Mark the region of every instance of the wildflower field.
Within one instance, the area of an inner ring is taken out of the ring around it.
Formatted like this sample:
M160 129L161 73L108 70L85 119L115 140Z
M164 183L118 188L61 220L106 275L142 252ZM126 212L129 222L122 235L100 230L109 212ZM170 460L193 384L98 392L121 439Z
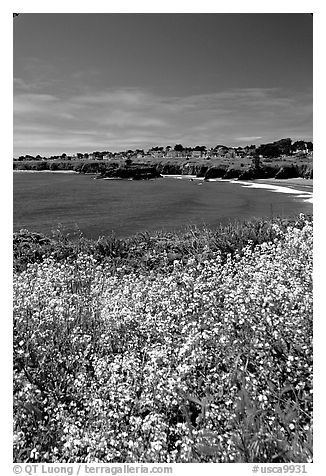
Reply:
M14 284L14 461L20 462L311 462L312 455L312 218L301 216L292 220L274 220L249 223L213 231L191 230L181 236L170 234L151 237L145 234L128 242L104 238L93 244L82 240L74 243L62 242L55 247L50 239L16 234Z

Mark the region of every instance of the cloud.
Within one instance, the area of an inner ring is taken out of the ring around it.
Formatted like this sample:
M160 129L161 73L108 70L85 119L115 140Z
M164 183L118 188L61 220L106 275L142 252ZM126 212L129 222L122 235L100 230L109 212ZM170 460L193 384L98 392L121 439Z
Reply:
M252 141L262 139L262 136L246 136L242 137L236 137L235 140L238 141L242 141L240 142L247 141Z
M47 114L51 109L50 109L54 104L57 100L57 98L51 95L47 94L35 94L25 93L15 97L14 100L13 110L15 115L17 116L21 114L25 115L26 114L35 113L35 112L40 114L45 113Z
M172 145L178 142L193 146L198 144L213 145L224 143L228 145L238 145L242 142L257 141L266 142L284 137L312 137L312 100L310 91L297 92L268 88L232 89L204 94L184 96L164 96L142 89L135 88L92 90L88 88L83 95L78 88L73 91L55 89L53 94L46 93L42 88L30 90L22 80L16 77L14 100L14 140L15 156L27 153L48 155L52 153L71 152L86 150L121 150L134 147L147 147L155 145Z

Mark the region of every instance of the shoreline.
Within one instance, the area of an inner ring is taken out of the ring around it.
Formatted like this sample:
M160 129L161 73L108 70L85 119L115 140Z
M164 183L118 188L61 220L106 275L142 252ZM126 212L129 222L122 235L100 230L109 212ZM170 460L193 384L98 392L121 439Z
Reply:
M310 178L296 177L297 178L279 179L272 178L266 179L257 179L256 182L267 183L280 183L284 182L289 184L298 185L305 185L312 186L313 184L313 179Z
M265 189L272 192L296 195L297 197L305 202L313 204L313 191L290 187L293 186L304 186L313 187L313 179L306 179L301 177L288 179L259 179L251 181L241 181L237 179L227 179L217 178L204 180L204 178L191 175L163 175L163 178L172 178L182 180L194 180L204 182L224 182L238 184L244 187Z
M79 172L72 170L56 170L58 171L50 170L19 170L17 169L12 171L15 173L48 173L67 174L79 174Z
M238 183L244 187L247 187L261 189L265 189L275 193L282 193L296 195L297 197L305 202L313 204L313 191L302 190L281 184L280 186L279 181L272 179L265 179L267 180L260 179L260 181L250 182L234 180L230 180L231 183ZM293 179L283 179L289 181L286 185L294 185ZM295 183L296 185L300 185L296 182ZM270 182L273 180L275 182Z
M313 204L313 191L302 189L302 186L313 188L313 179L306 179L301 177L286 179L276 179L272 178L268 179L259 179L251 181L241 181L237 179L228 179L216 178L204 180L204 177L197 177L196 175L172 174L163 174L162 179L169 178L178 180L199 181L202 183L207 182L226 182L240 185L244 187L261 189L265 189L277 193L283 193L295 195L300 199L305 202ZM34 170L13 170L14 173L33 173L70 174L79 174L79 172L71 170L62 170L58 171L46 170L42 170L38 171ZM97 175L92 173L81 174L84 175ZM110 180L110 178L105 178L105 180ZM301 187L299 188L293 188L295 187Z

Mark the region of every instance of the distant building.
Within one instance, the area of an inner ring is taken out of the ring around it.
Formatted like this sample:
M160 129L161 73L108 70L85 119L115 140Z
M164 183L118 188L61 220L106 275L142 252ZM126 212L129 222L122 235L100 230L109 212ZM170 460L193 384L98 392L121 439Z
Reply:
M166 151L166 153L165 157L168 158L179 158L186 157L186 151L176 151L173 149Z
M192 158L198 158L202 157L202 156L204 152L202 151L196 150L192 150L191 153L190 152Z
M115 153L113 157L111 158L118 159L122 159L126 158L125 154L123 153L117 153L119 152Z
M234 149L230 148L226 154L225 153L225 157L230 158L234 158L236 157L236 153Z
M149 154L154 158L163 158L165 155L163 151L150 151Z

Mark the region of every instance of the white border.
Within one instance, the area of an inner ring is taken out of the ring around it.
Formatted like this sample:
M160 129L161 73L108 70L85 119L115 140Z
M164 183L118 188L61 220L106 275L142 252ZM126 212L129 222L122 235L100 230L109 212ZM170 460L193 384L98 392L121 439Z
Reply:
M12 474L12 459L11 418L12 410L11 343L12 287L11 278L12 270L12 144L12 12L31 13L124 13L128 12L135 13L149 12L154 13L214 13L314 13L314 175L314 206L315 226L314 299L315 303L314 332L314 346L315 360L314 364L315 414L314 464L308 468L309 474L320 475L324 473L321 466L324 450L323 440L325 424L324 394L324 361L323 357L325 320L324 304L325 285L323 281L325 265L325 222L322 169L326 160L321 146L325 147L324 90L326 85L323 67L325 55L325 27L326 23L324 1L296 1L274 0L273 2L243 1L214 2L203 0L196 2L169 0L159 2L137 1L122 1L113 3L105 1L79 2L58 0L54 2L28 1L15 1L1 6L0 25L2 62L1 81L2 107L1 136L4 141L2 145L2 184L1 191L2 219L3 225L1 235L2 267L1 280L2 301L1 363L2 377L1 408L1 461L6 465L3 474ZM212 465L205 464L202 469L209 474L250 474L252 465ZM187 465L183 468L178 467L174 474L198 473L198 465Z

